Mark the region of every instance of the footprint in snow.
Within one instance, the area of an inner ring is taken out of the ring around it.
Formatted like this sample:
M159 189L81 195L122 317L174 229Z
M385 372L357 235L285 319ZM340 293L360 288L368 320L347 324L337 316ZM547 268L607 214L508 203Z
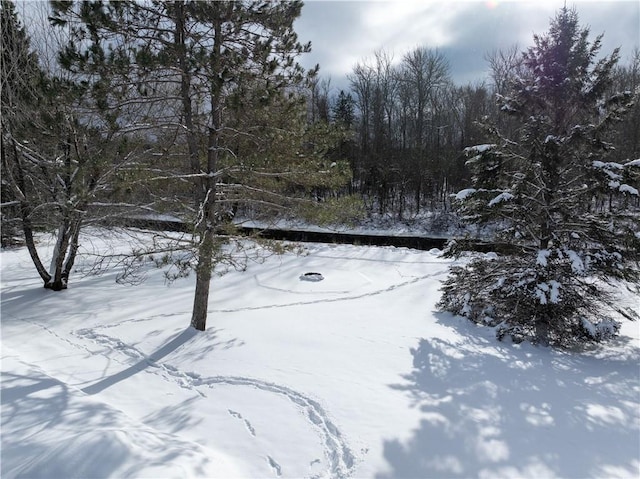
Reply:
M281 467L271 456L267 456L267 458L269 465L273 468L276 473L277 477L282 475L282 471Z
M255 430L252 425L248 420L243 418L241 414L237 412L230 409L228 409L229 414L233 417L243 421L249 433L254 437L256 437L256 433Z

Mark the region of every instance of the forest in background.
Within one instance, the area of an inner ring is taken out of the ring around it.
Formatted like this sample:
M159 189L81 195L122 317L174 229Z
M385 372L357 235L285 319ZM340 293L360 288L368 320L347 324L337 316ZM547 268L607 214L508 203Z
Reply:
M310 112L311 121L334 122L345 126L351 135L333 154L350 159L353 175L351 191L363 195L369 216L395 221L409 220L425 212L439 213L451 211L451 195L469 186L470 174L464 154L465 147L490 143L490 134L482 124L496 124L502 131L513 134L518 128L518 121L501 114L498 98L505 95L522 68L523 50L515 46L505 51L487 52L486 57L491 72L490 77L468 85L456 85L451 78L449 60L441 53L425 46L405 53L399 61L383 50L356 65L349 77L351 87L349 91L332 92L330 80L318 80L312 84ZM631 112L617 126L616 150L611 161L625 162L640 157L640 105L636 104ZM612 72L613 79L608 94L626 91L635 92L640 86L640 52L634 51L630 64L617 66Z
M334 188L301 186L311 199L324 201L349 195L361 202L359 207L353 200L342 219L332 214L310 215L303 211L271 210L261 218L272 220L278 217L319 222L373 223L389 226L399 222L415 223L430 218L422 226L445 230L456 219L451 207L451 196L468 186L471 176L463 153L466 147L488 143L490 136L481 123L497 124L504 131L515 131L519 125L500 113L497 97L504 94L521 67L523 49L515 45L509 50L486 52L485 57L491 71L490 76L465 85L456 85L451 76L449 59L437 50L425 45L396 56L382 50L356 64L348 77L349 89L337 91L331 84L335 79L323 77L321 68L295 87L296 95L305 105L306 113L300 117L300 126L316 136L309 142L316 142L323 136L319 149L326 159L348 165L348 171L342 171L341 183ZM15 19L23 24L33 62L38 63L38 75L49 76L60 88L61 78L68 82L72 76L58 65L59 51L69 39L70 32L51 27L43 33L42 24L49 12L43 3L28 19ZM176 202L176 198L186 193L184 188L173 195L158 195L148 183L143 185L138 177L132 183L130 171L112 179L105 203L134 205L152 212L184 215L184 201ZM640 156L640 106L636 104L619 125L615 161L623 162ZM610 92L633 91L640 87L640 52L634 51L627 64L620 64L614 69ZM20 217L12 190L4 181L2 192L3 244L10 244ZM175 172L175 161L148 148L148 155L138 155L137 162L149 162L154 170ZM243 213L243 206L233 202L224 214L245 218L254 216L255 203ZM68 108L79 108L87 115L87 104L81 107L68 90L54 94L56 102L69 101ZM152 135L140 135L133 131L126 138L130 148L134 141L148 143ZM101 149L102 154L118 157L120 136L109 148ZM262 86L254 85L254 95L259 95ZM101 133L89 128L83 135ZM240 142L236 142L236 155L240 154ZM29 75L29 67L25 67L21 75ZM287 146L293 150L298 146L293 143ZM3 56L9 51L3 47Z

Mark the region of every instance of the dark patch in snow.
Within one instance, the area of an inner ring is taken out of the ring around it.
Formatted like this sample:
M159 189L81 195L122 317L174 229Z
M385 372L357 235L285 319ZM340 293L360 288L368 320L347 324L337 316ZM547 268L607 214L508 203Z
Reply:
M246 419L244 419L242 415L239 413L230 409L228 409L229 414L233 417L243 421L248 431L251 435L251 436L256 437L256 433L254 428L250 422Z
M324 280L324 278L322 274L315 272L309 272L305 273L300 276L300 280L312 282L318 282Z
M277 476L281 476L282 474L281 466L270 456L267 456L268 461L270 466L275 470Z

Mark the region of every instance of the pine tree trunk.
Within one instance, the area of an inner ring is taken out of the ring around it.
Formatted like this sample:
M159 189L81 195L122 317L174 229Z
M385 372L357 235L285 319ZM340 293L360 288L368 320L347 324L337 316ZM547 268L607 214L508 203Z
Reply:
M542 346L549 346L550 342L549 334L550 332L550 319L548 315L546 315L537 318L535 324L535 335L536 343Z
M215 210L216 202L216 178L215 173L217 168L220 142L220 134L222 127L222 81L221 77L215 77L211 83L211 123L209 129L207 152L207 176L200 181L202 196L200 200L200 217L196 226L200 241L198 248L198 264L196 270L196 287L191 325L198 330L204 331L206 327L209 292L213 266L213 256L216 220ZM211 55L212 71L221 71L221 51L222 35L221 30L222 22L219 16L214 23L215 38L214 47Z
M61 275L62 281L65 285L65 289L68 284L68 282L71 270L75 262L79 244L79 239L82 223L82 219L77 219L73 224L71 232L71 236L69 242L69 250L65 260Z
M198 264L196 270L196 285L191 322L191 326L198 330L205 331L208 312L208 304L210 284L212 273L213 230L207 229L204 233L202 240L198 249Z
M67 288L62 279L62 270L67 247L69 242L69 228L68 221L65 220L58 230L58 234L52 257L49 273L51 278L49 282L45 284L45 288L59 291Z
M174 1L176 28L174 38L178 53L178 63L181 75L181 87L180 91L182 106L183 119L186 130L186 137L188 149L190 171L193 175L201 172L201 168L199 156L199 150L193 118L193 110L191 92L192 77L189 62L185 41L186 34L185 13L185 6L184 1ZM199 207L203 199L202 191L197 184L194 190L194 198L195 208Z

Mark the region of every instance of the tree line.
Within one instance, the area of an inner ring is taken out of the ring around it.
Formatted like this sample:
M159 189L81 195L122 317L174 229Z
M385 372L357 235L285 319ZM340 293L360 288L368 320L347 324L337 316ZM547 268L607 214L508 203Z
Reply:
M314 118L332 121L346 126L351 132L351 138L340 147L339 154L349 159L353 172L352 191L363 195L369 215L399 220L414 218L424 212L450 211L451 196L466 187L472 177L463 152L466 146L491 142L489 136L479 122L494 122L504 131L513 131L518 128L518 122L501 114L498 98L503 97L524 68L522 53L518 46L507 49L488 52L486 56L491 77L465 86L456 85L452 79L448 58L436 49L418 47L406 53L397 61L389 52L377 51L374 56L355 65L349 76L350 89L337 94L330 92L328 80L316 82L313 97ZM617 126L616 150L613 156L618 161L640 157L640 105L634 105L629 113ZM626 91L635 92L640 85L640 51L636 50L626 65L616 65L611 71L611 81L608 85L608 94Z

